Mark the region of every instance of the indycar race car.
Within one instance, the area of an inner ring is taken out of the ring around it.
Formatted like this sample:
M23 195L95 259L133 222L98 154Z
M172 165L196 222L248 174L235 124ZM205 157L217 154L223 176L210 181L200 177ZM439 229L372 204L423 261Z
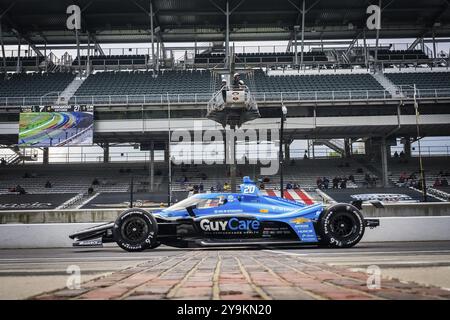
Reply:
M214 247L247 246L289 246L301 244L315 244L332 247L345 248L354 246L362 239L366 226L371 228L379 226L379 219L364 219L360 211L362 205L345 203L328 205L320 203L307 205L277 197L262 195L254 182L245 176L240 188L241 193L208 193L196 194L162 210L150 212L139 208L132 208L125 211L113 222L101 225L72 234L70 238L75 240L74 246L99 246L107 242L115 242L124 250L134 252L155 248L161 244L176 247Z

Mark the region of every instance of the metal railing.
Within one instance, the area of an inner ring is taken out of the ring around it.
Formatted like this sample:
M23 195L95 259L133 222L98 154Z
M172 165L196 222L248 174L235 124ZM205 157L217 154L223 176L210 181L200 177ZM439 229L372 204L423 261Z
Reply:
M341 91L303 91L281 92L253 92L253 96L258 103L300 102L314 101L312 102L345 101L390 100L398 100L398 97L393 97L389 91L385 90L345 90ZM106 95L84 96L73 96L68 103L73 104L112 105L140 105L144 104L149 105L166 105L170 102L172 104L204 104L211 100L214 94L208 93L187 93L183 94L160 94L138 95ZM41 105L51 105L57 103L59 96L55 95L54 96L28 97L0 97L0 106L9 107ZM450 88L441 88L439 89L417 89L417 99L435 99L450 98ZM398 87L398 93L402 98L411 99L414 97L414 90L409 86Z

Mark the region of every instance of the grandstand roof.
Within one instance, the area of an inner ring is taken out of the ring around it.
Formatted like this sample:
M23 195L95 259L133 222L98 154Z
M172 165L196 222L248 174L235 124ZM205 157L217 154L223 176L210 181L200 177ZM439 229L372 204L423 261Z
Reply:
M65 44L74 42L74 32L66 30L66 7L74 3L82 8L82 22L83 32L89 31L101 43L149 42L150 38L149 0L88 0L66 1L32 0L3 0L0 5L0 16L4 13L2 22L6 45L16 44L19 32L25 40L38 44ZM224 41L225 35L225 17L219 8L225 10L225 0L152 0L155 14L155 27L161 26L163 40L167 42ZM289 40L292 36L293 26L301 24L301 15L298 10L303 2L299 0L230 0L230 10L235 9L230 17L231 33L231 41L256 40ZM433 25L438 37L450 37L450 15L449 0L383 0L382 28L380 36L384 38L415 38L422 35L430 36ZM346 0L306 0L306 9L310 8L306 16L306 30L305 39L352 39L365 27L366 9L371 2L377 5L378 1ZM374 37L374 32L369 32L368 37ZM81 41L88 40L85 34Z

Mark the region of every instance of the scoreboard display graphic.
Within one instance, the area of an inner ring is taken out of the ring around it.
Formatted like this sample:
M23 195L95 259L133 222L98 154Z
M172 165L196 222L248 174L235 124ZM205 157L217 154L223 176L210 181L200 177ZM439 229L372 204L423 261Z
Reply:
M94 107L90 105L75 105L73 106L40 106L22 107L20 112L18 145L22 147L49 147L72 146L87 146L93 144L93 139Z

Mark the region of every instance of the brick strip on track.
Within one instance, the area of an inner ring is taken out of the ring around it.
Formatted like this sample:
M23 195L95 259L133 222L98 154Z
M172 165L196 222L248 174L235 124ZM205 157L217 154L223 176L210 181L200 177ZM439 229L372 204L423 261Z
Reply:
M450 299L450 292L436 287L427 286L390 279L381 279L381 289L368 289L367 284L368 275L363 272L357 272L342 268L314 262L309 262L300 256L281 255L273 252L250 250L203 251L196 250L169 257L151 255L145 263L113 273L100 279L95 279L82 284L79 290L64 289L42 294L32 298L41 300L82 299L190 299L200 300L219 299L227 300L296 299L364 300L393 299Z

